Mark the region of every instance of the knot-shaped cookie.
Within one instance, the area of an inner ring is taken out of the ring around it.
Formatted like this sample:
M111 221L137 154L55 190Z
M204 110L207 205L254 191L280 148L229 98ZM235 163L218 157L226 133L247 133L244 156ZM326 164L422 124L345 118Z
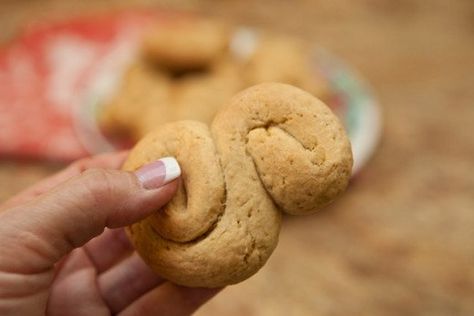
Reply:
M131 152L124 166L124 170L134 170L163 156L175 156L182 169L182 184L176 195L168 205L151 216L131 226L128 231L131 240L137 251L154 271L173 282L187 286L218 287L239 282L256 273L265 263L276 246L280 229L281 211L291 214L308 214L316 211L331 201L345 189L351 174L352 158L350 143L339 121L326 105L308 93L290 85L275 83L265 83L247 89L233 97L227 105L222 108L213 121L210 130L205 124L193 121L180 121L162 126L142 139Z

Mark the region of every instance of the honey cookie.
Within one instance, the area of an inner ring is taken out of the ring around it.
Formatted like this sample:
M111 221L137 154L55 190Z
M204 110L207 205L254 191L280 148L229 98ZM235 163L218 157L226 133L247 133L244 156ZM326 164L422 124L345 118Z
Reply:
M143 52L145 57L168 70L180 72L189 70L205 68L212 64L218 57L224 53L228 46L229 36L227 28L220 23L209 19L194 18L178 19L150 30L143 40Z
M169 91L170 81L166 76L159 72L154 71L146 62L141 61L132 65L125 74L122 80L121 85L116 94L103 108L103 112L99 116L100 125L107 131L115 135L126 136L135 139L141 138L144 134L144 132L166 122L170 119L172 110L169 106ZM150 113L157 113L151 120Z
M227 60L221 60L215 64L209 72L198 75L190 75L176 81L173 90L173 102L175 110L175 120L191 119L210 124L215 115L223 104L244 87L238 65Z
M311 64L310 48L302 42L298 40L290 38L266 35L261 37L254 52L249 58L248 62L245 68L245 76L249 86L263 82L280 82L293 85L305 90L320 98L325 99L329 92L329 88L325 79L316 71L315 66Z
M352 157L349 141L338 119L323 103L308 93L293 86L277 83L266 83L249 88L233 97L214 118L210 130L205 124L191 121L183 121L167 124L150 133L135 146L122 169L132 171L163 156L175 156L182 169L182 184L177 194L169 204L149 217L129 227L128 234L137 251L154 271L165 278L178 284L195 287L219 287L243 281L258 271L265 263L276 246L281 223L281 211L291 214L311 214L336 198L346 187L351 173Z
M177 78L173 78L167 85L165 82L157 83L163 85L159 87L145 87L151 90L143 91L143 93L134 100L143 106L140 107L141 111L139 116L129 116L127 121L129 130L133 131L134 139L139 139L157 127L165 123L178 120L195 120L209 124L221 106L243 87L239 68L236 64L232 63L227 60L221 60L214 65L209 71L203 72L192 72L188 74L182 74ZM159 94L160 98L154 97L150 97L150 94ZM121 97L122 102L126 102L125 98ZM150 89L158 89L154 92Z

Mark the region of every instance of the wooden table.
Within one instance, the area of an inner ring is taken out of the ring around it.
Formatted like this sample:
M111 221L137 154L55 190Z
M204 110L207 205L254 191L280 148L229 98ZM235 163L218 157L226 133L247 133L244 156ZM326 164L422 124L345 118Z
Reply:
M310 217L287 217L277 250L262 271L246 282L229 288L199 311L201 315L474 315L474 11L474 1L407 1L374 0L348 1L207 1L173 1L175 7L196 10L232 21L296 35L324 46L357 68L371 83L383 107L384 117L384 133L379 149L367 168L355 179L344 197L325 211ZM87 2L59 1L3 1L0 5L0 27L3 40L10 38L20 23L34 19L71 12L82 12L110 6L129 6L131 1L103 1ZM56 169L56 166L5 161L0 163L0 199L5 198ZM140 5L155 5L153 1L139 1Z

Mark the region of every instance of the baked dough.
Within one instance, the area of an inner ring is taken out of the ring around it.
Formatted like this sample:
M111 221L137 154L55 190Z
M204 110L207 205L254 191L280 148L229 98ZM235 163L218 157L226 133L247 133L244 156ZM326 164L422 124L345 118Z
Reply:
M330 92L330 88L326 79L325 80L312 62L311 49L303 41L283 36L267 36L262 37L259 41L254 53L250 56L248 61L244 68L244 76L246 79L247 87L253 85L264 82L280 82L290 84L298 87L310 93L323 100L328 99Z
M187 17L170 21L150 30L144 39L142 48L145 58L159 66L176 72L205 68L222 55L227 48L229 35L227 27L213 20L201 18L193 18Z
M291 84L306 90L324 101L330 101L333 93L324 77L311 63L311 50L303 41L288 37L271 34L260 34L254 48L244 57L237 57L235 51L229 48L229 42L236 38L235 28L231 28L219 21L198 17L187 16L181 18L177 17L155 25L145 35L141 45L141 52L124 77L115 96L108 100L99 116L100 125L108 135L128 138L134 141L138 140L157 127L168 122L190 119L209 124L220 107L237 92L244 88L263 82L279 82Z
M155 272L177 284L194 287L219 287L240 282L255 274L265 263L276 246L280 229L281 211L297 215L313 213L335 199L346 187L351 174L352 158L350 144L342 126L336 116L320 101L307 92L286 84L276 83L263 83L247 89L236 95L219 112L214 119L210 129L205 124L194 121L182 121L165 124L143 138L132 150L123 168L132 171L163 156L175 156L182 169L182 183L176 195L168 205L147 218L129 227L128 234L137 251Z

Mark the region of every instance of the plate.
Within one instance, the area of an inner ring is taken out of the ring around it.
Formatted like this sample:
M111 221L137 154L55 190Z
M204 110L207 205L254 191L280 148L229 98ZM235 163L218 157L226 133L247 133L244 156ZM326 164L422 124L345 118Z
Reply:
M51 160L68 161L121 147L102 134L97 122L97 116L101 104L113 95L120 83L121 75L137 55L143 32L153 23L165 23L177 17L187 17L188 13L161 10L153 11L128 10L120 12L82 16L60 21L46 21L26 26L12 42L0 47L0 127L0 155ZM375 150L381 132L381 116L377 101L369 86L357 72L329 52L316 46L310 60L315 72L322 73L327 80L335 98L329 105L341 119L351 139L354 158L354 173L360 171ZM255 29L239 27L231 42L231 51L240 58L250 55L258 42L258 33Z
M312 58L314 62L318 66L329 82L337 97L337 103L332 105L332 109L342 121L348 133L352 147L354 161L353 170L353 174L359 172L363 166L367 164L370 158L374 152L381 136L382 119L380 107L367 82L354 70L338 58L322 48L316 47Z
M328 82L333 95L329 106L341 120L350 138L354 159L353 174L358 173L367 162L375 150L381 134L381 115L379 106L369 86L356 71L325 49L315 45L310 56L309 64L314 68L315 74L322 75ZM91 154L106 151L114 150L117 146L111 143L100 131L96 118L102 104L101 100L108 97L110 91L104 94L96 93L89 94L84 102L87 106L79 107L81 111L76 117L78 134L83 144ZM238 27L233 36L230 47L232 54L243 60L252 54L258 43L258 31L248 27Z

